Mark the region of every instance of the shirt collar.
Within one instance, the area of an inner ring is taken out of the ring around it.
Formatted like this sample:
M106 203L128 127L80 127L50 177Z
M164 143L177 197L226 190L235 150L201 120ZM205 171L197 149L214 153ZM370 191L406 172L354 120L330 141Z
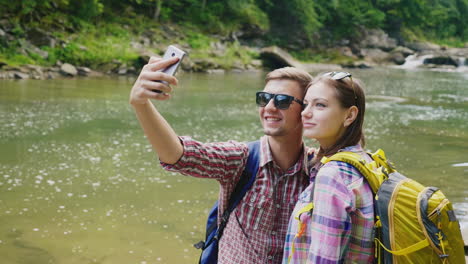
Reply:
M267 164L271 162L275 163L270 147L268 140L268 138L265 134L265 136L262 136L260 140L261 144L260 165L260 167L264 167ZM304 145L304 143L302 143L302 152L297 162L290 168L286 171L286 174L295 173L303 168L304 157L306 157L307 149Z
M351 152L362 152L364 151L360 144L355 144L357 145L349 146L339 150L338 152L348 151Z

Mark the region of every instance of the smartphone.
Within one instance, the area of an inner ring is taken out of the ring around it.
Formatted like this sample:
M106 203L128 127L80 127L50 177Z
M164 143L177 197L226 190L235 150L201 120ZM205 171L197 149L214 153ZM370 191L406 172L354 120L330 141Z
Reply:
M159 70L160 71L172 76L174 76L176 73L182 61L186 54L185 52L176 47L172 45L169 45L163 56L163 59L167 59L175 57L179 58L179 60L175 63L163 69ZM162 93L162 91L155 89L151 91L158 93ZM158 81L166 84L168 83L164 81L163 81Z

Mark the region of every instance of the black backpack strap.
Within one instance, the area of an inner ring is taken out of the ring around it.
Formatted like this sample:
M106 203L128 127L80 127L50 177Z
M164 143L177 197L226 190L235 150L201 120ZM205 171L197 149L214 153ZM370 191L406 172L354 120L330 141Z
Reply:
M259 168L260 150L260 141L248 142L249 153L246 165L244 170L234 190L229 199L227 208L224 212L222 216L216 237L217 241L221 238L225 227L229 219L229 217L232 212L243 198L248 190L251 188L256 178L257 173ZM210 225L210 229L212 228Z

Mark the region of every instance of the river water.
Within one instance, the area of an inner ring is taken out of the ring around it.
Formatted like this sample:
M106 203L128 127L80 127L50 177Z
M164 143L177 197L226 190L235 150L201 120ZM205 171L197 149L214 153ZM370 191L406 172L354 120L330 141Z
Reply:
M2 264L85 263L196 263L199 252L191 246L203 237L206 214L217 197L217 183L209 180L195 179L163 171L145 138L128 103L128 94L134 78L0 81L0 258ZM368 105L365 128L369 150L383 148L400 171L424 184L440 187L453 203L463 228L468 228L468 73L421 71L380 68L368 70L356 70L352 73L365 83ZM254 93L263 88L264 73L253 73L214 75L184 73L179 76L180 84L169 102L156 102L159 109L180 135L190 135L201 141L255 140L262 134L254 100Z

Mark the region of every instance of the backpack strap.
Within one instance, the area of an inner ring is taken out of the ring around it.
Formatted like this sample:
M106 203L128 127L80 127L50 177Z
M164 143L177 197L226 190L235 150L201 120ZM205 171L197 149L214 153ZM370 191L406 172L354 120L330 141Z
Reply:
M373 160L372 162L367 162L359 153L351 152L347 151L339 152L329 157L323 157L320 161L324 164L331 161L339 161L347 163L351 165L357 169L364 176L368 182L374 194L376 194L383 181L388 178L388 174L394 172L395 170L389 161L388 163L383 150L379 149L378 151L372 154L369 154Z
M260 141L258 140L256 141L250 142L246 145L248 145L249 151L247 162L244 170L237 184L228 201L227 209L223 212L218 229L216 237L217 240L221 239L224 229L227 224L229 217L232 212L243 198L248 190L250 189L254 182L259 168L260 146Z

